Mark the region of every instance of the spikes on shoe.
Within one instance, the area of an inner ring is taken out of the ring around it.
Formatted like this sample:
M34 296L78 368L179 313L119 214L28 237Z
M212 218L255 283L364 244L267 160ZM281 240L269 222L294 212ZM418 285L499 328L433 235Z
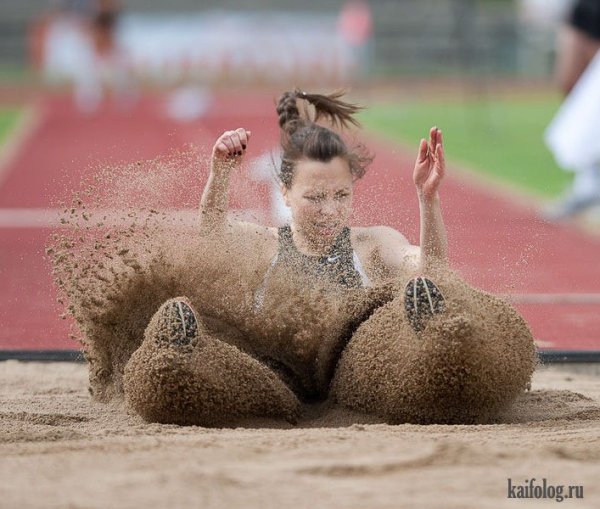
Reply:
M428 320L434 315L443 312L445 308L445 300L440 290L432 281L425 277L415 277L406 285L404 299L405 313L411 325L416 332L421 332L425 327Z

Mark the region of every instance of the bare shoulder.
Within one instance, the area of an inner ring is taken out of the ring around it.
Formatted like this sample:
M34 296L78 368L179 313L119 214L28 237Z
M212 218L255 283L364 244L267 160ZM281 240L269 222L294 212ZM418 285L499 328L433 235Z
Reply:
M227 224L228 236L237 250L253 254L259 263L271 261L270 260L278 250L277 228L270 227L247 221L236 220L229 218Z
M239 233L245 235L254 240L265 240L267 241L277 239L277 228L273 227L270 227L247 221L243 221L231 219L227 222L229 227L233 233Z
M390 226L380 226L358 227L352 229L352 242L361 260L365 265L371 279L377 282L387 281L390 277L397 277L410 274L418 265L419 250L418 246L412 246L404 235Z
M403 234L391 227L383 225L378 226L358 227L352 227L352 243L357 247L362 246L374 249L386 246L394 246L399 247L404 246L408 246L409 242Z

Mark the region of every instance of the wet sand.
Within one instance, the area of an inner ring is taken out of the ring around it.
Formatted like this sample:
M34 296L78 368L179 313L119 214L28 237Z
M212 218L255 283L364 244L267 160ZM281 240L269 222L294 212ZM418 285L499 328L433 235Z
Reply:
M507 498L507 477L518 485L533 477L541 484L543 478L553 485L584 485L584 499L565 501L570 507L587 508L600 506L600 376L541 366L534 375L532 390L521 396L501 425L389 425L376 423L372 418L321 405L306 408L298 426L272 421L256 422L232 430L145 423L139 416L127 415L117 400L106 403L95 402L88 394L88 369L84 364L46 363L0 362L0 507L64 507L77 508L138 507L268 508L293 507L346 508L423 507L468 508L514 507L523 503L530 507L553 507L555 500L513 500Z

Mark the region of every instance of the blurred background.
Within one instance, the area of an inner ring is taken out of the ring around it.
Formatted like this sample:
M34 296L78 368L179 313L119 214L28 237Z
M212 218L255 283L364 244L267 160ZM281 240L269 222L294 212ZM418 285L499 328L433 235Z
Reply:
M513 293L540 340L548 349L599 349L600 274L597 269L600 183L582 184L583 196L574 194L576 169L551 142L548 131L570 92L556 80L562 32L575 4L570 0L268 0L237 1L221 0L6 0L0 4L0 280L2 287L0 351L70 349L66 325L59 323L54 291L43 251L48 234L57 226L57 200L67 199L81 180L102 165L153 159L192 142L208 149L221 131L244 124L256 131L256 158L250 161L247 180L264 186L264 204L246 203L242 193L233 202L269 222L281 216L269 171L264 170L278 147L274 100L283 91L299 87L319 92L346 87L354 100L369 106L361 115L365 135L378 155L370 185L381 193L361 219L395 225L417 243L418 232L409 173L418 141L433 124L443 128L451 173L445 213L457 262L473 282L495 292ZM385 179L398 179L397 195L385 194ZM400 177L396 167L409 168ZM577 56L590 49L574 48Z
M474 168L541 197L556 196L567 187L573 175L558 168L543 143L543 132L562 100L559 89L552 82L558 30L572 2L568 0L393 0L359 1L327 0L298 2L279 0L230 1L152 0L27 0L3 2L0 6L0 74L3 110L1 124L5 136L18 113L5 106L23 104L40 94L71 91L79 112L90 113L107 106L108 93L124 110L149 92L162 92L169 114L184 121L200 116L209 105L211 89L230 87L282 89L295 85L309 87L343 86L368 99L371 109L364 118L365 126L414 143L430 122L432 108L436 113L436 122L454 134L452 156ZM512 147L507 161L504 146Z
M172 80L180 73L193 70L204 62L213 62L209 79L233 78L239 71L235 66L236 57L230 54L233 45L238 42L254 42L253 47L236 48L244 54L256 54L258 49L271 51L263 57L275 59L293 48L299 59L326 42L342 53L349 46L370 45L368 68L371 77L410 75L456 75L468 71L515 78L548 77L552 69L557 28L571 0L387 0L357 1L329 0L296 2L281 0L254 0L250 2L173 0L126 0L105 2L90 0L24 0L3 2L1 8L1 64L7 76L17 77L33 65L47 69L48 62L39 62L43 55L53 52L47 46L59 22L88 23L100 11L112 13L117 38L129 55L129 65L140 74L160 80ZM229 53L231 68L214 62ZM155 72L166 64L171 72L161 77ZM332 58L330 52L320 51L321 59ZM336 67L345 68L347 62L336 62ZM263 81L256 74L253 81Z

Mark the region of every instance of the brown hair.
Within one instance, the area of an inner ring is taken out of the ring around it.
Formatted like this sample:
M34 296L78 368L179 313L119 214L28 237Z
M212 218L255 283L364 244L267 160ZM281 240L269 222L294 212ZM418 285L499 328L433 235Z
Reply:
M329 95L311 94L297 90L285 92L279 100L277 106L281 131L282 163L278 176L281 182L289 189L292 184L296 163L302 159L306 159L327 162L336 157L341 157L348 162L352 175L358 179L364 175L367 167L373 159L363 145L359 145L349 148L340 135L333 130L315 123L321 118L325 118L334 126L347 127L351 124L359 126L358 121L353 117L362 107L342 101L343 91L337 91ZM297 100L304 100L315 107L314 120L309 119L307 114L301 115L298 105Z

